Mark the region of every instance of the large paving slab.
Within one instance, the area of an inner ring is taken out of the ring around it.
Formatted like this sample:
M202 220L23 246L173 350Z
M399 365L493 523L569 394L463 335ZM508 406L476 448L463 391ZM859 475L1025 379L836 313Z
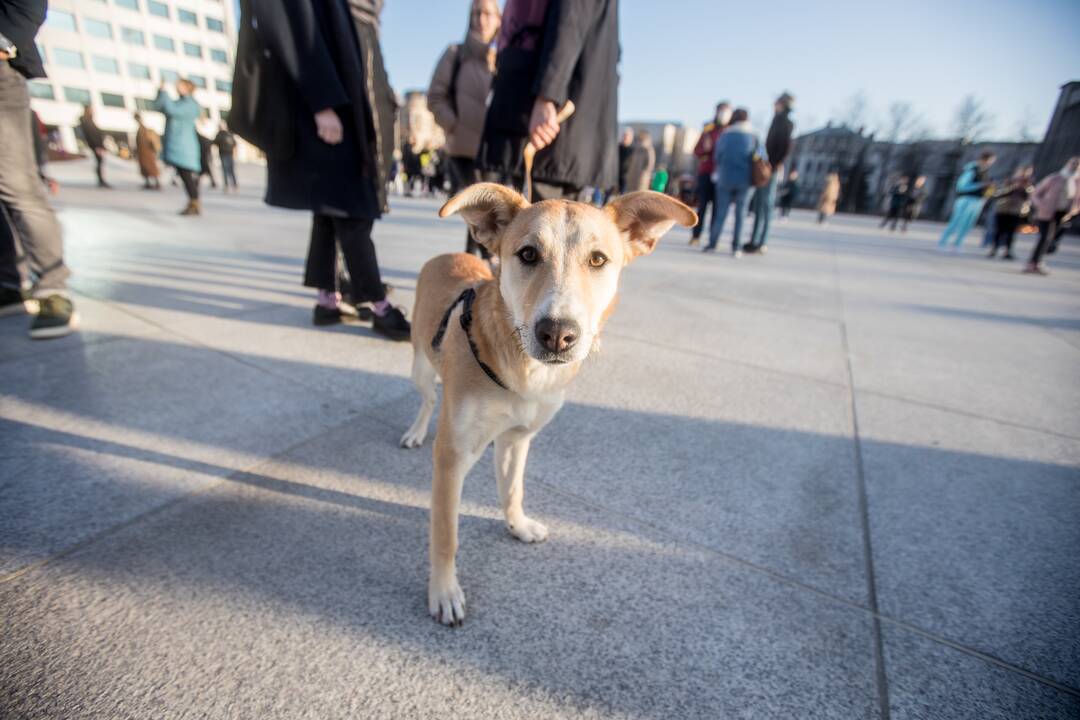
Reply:
M86 163L52 168L64 184L58 201L85 332L54 343L31 343L22 318L0 323L0 717L590 717L1059 718L1080 716L1078 495L1080 253L1071 241L1051 260L1052 276L1034 279L970 246L957 257L932 251L940 226L919 222L904 236L879 231L873 218L838 217L821 227L804 211L775 226L766 257L701 256L678 229L625 272L622 299L601 349L571 389L565 409L534 442L527 473L525 508L553 531L547 544L526 547L507 535L498 514L490 451L477 463L464 488L460 576L470 604L467 625L453 632L427 619L424 598L431 447L406 452L395 445L418 405L408 381L410 348L378 340L366 326L311 327L312 294L300 286L310 218L261 205L261 169L242 166L239 196L206 193L203 218L177 218L181 192L141 193L131 164L109 167L118 191L96 192ZM438 220L431 198L398 198L374 235L394 301L411 306L418 269L433 254L461 249L465 236L459 219Z

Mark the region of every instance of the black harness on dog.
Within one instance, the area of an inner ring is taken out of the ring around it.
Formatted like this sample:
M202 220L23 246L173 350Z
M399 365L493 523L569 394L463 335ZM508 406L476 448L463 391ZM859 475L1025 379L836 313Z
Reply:
M453 312L459 304L463 304L460 323L468 341L469 347L476 361L480 367L491 380L503 389L510 390L490 367L480 359L478 349L471 335L470 328L472 321L471 308L476 296L476 288L467 288L447 310L444 315L431 344L434 350L439 350Z

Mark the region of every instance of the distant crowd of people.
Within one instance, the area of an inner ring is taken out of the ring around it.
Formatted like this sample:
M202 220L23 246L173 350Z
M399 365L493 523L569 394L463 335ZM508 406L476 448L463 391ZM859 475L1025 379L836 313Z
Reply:
M1062 232L1080 212L1080 156L1070 158L1060 170L1045 177L1037 185L1033 183L1035 170L1029 166L1019 167L1009 179L1001 183L993 183L987 173L996 160L994 153L985 150L976 161L966 164L955 186L956 195L949 221L938 243L939 250L958 250L988 205L983 247L991 247L987 257L994 258L1000 248L1003 252L1002 259L1014 260L1012 249L1015 234L1024 225L1030 222L1037 224L1039 237L1023 270L1028 274L1047 275L1045 256L1056 252Z

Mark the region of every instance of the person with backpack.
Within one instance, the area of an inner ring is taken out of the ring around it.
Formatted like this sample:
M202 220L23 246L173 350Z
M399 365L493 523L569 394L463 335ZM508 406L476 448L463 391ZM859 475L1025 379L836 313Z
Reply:
M427 95L428 108L446 135L446 151L449 157L449 176L451 184L451 194L455 194L476 181L475 160L483 131L487 100L495 67L495 52L490 46L498 32L502 17L497 0L472 0L468 28L464 41L447 47L435 68ZM467 231L466 252L487 256L487 252Z
M735 205L734 233L732 240L732 255L736 258L743 257L740 239L743 221L746 214L746 200L751 184L751 166L753 155L759 149L760 141L750 124L748 110L740 107L733 112L730 125L719 135L714 148L714 170L715 202L708 243L702 252L715 252L730 206Z

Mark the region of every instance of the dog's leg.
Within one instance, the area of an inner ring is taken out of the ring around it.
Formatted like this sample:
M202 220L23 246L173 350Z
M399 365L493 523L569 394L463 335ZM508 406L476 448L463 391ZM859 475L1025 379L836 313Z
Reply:
M415 448L422 445L427 434L430 422L436 403L437 396L436 387L436 370L425 353L419 349L415 349L412 368L412 380L422 398L421 405L414 423L402 437L399 444L404 448Z
M469 447L453 436L445 404L440 414L433 454L434 472L432 494L429 556L430 568L428 596L430 613L437 621L447 625L460 625L465 616L465 598L456 577L456 553L458 545L458 518L461 492L465 477L482 453Z
M523 491L525 467L530 444L533 433L510 430L497 437L495 441L495 458L496 476L501 504L508 530L518 539L527 543L542 542L548 537L548 531L545 525L526 516L523 510Z

